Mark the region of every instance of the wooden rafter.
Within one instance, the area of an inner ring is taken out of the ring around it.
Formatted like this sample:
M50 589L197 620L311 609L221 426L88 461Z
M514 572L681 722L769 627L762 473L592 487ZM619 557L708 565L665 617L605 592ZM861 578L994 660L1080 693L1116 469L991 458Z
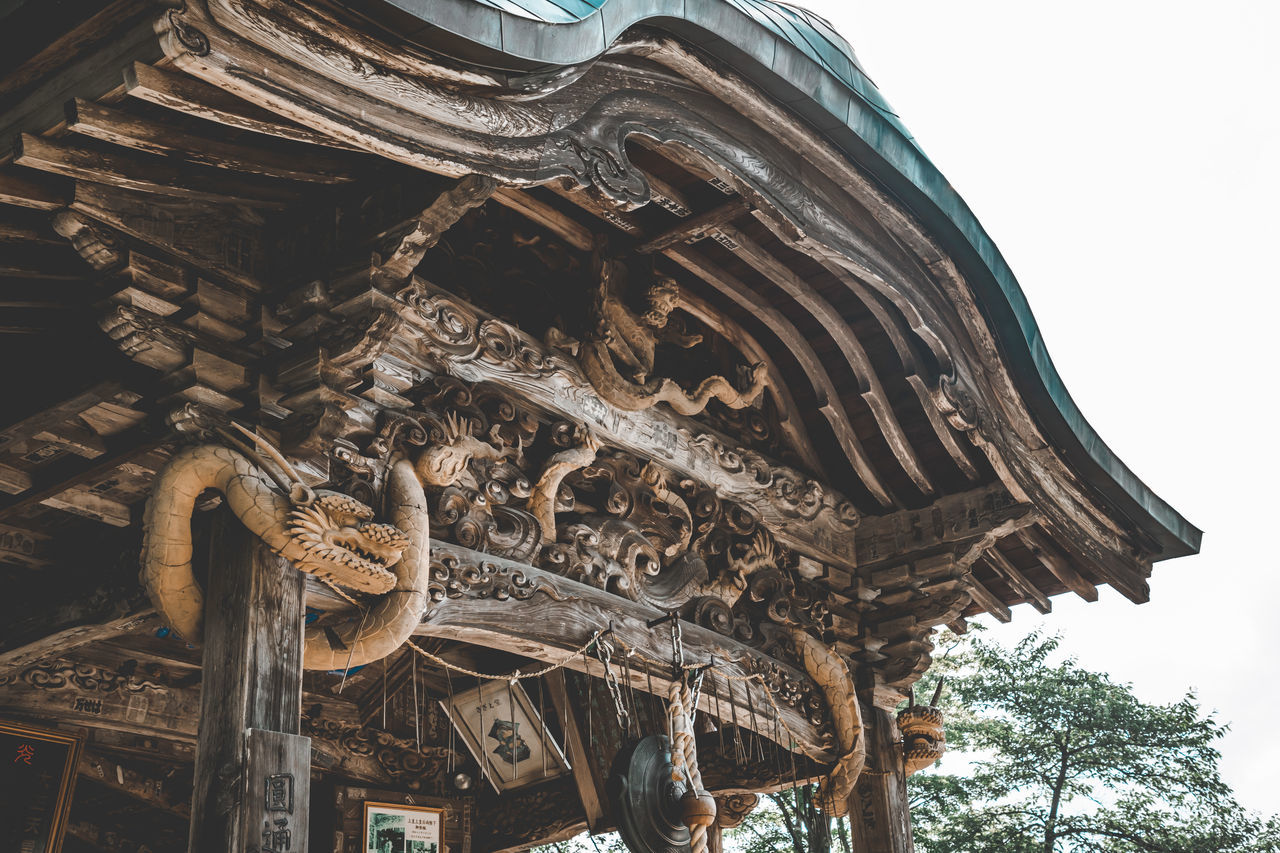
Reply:
M191 76L177 72L164 70L142 62L136 62L124 68L124 88L128 96L179 112L202 118L234 128L283 139L346 150L355 150L352 146L313 130L292 123L269 111Z
M208 135L194 135L189 128L181 128L81 99L67 102L67 130L75 134L142 152L178 159L187 163L273 178L323 184L340 184L352 181L351 163L334 156L327 149L280 152L263 146L219 140Z
M134 153L116 146L96 151L85 146L22 133L14 152L14 162L23 166L65 177L156 195L279 209L296 200L296 194L286 186L231 177L212 170L204 171L196 167L183 167L148 154Z

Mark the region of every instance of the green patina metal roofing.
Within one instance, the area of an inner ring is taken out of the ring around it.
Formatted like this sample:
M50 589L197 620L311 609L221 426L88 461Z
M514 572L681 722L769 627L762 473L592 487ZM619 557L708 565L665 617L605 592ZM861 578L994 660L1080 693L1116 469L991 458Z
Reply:
M396 11L396 29L403 36L441 48L443 36L459 57L514 71L565 66L595 59L632 25L644 24L671 32L725 62L812 124L909 208L950 253L971 285L1005 352L1011 374L1049 440L1062 451L1081 477L1161 546L1157 560L1197 552L1202 533L1156 495L1108 448L1077 408L1055 368L1025 297L1011 270L970 209L919 147L859 64L851 47L824 19L805 10L769 0L363 0L361 7Z

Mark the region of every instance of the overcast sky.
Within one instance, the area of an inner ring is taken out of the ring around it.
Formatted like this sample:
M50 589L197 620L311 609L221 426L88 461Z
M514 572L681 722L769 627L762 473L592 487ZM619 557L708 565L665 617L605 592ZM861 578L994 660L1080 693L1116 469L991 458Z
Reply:
M1011 623L991 633L1011 641L1039 624L1066 634L1066 648L1088 666L1129 682L1148 701L1172 701L1190 688L1233 729L1223 745L1225 774L1246 805L1280 813L1280 739L1275 734L1280 695L1277 534L1280 530L1276 346L1279 340L1276 258L1280 188L1280 67L1273 42L1280 33L1280 2L1080 2L1053 4L1008 0L806 0L804 4L831 20L926 152L973 209L1008 261L1030 302L1058 369L1081 410L1112 449L1154 490L1206 533L1202 555L1156 564L1150 603L1137 607L1105 587L1096 605L1059 595L1048 618L1020 604Z

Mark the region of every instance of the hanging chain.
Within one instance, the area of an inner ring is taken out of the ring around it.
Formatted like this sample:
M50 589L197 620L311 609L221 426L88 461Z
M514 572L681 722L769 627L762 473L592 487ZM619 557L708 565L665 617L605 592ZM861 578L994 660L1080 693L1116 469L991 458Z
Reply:
M613 700L620 730L627 734L630 730L630 715L626 707L622 690L612 666L612 659L613 647L606 639L600 639L595 646L596 654L604 668L606 685Z
M608 629L600 629L585 643L568 654L565 660L535 671L504 674L481 673L458 666L425 650L410 639L405 644L416 652L448 670L484 680L509 681L540 677L566 667L577 655L583 655L604 636L612 632ZM792 730L785 720L769 685L761 674L735 675L716 668L721 678L725 679L727 690L731 681L753 681L761 686L778 720L796 748L811 759L822 760L819 756L814 755ZM672 661L678 672L714 667L714 663L703 665L685 663L683 658L682 633L678 619L671 618ZM648 656L614 635L615 640L628 655L633 655L651 665L661 667L662 663ZM326 578L318 578L346 601L359 608L359 602ZM615 704L620 705L621 689L614 698ZM876 771L863 771L876 776ZM625 715L625 706L620 709Z

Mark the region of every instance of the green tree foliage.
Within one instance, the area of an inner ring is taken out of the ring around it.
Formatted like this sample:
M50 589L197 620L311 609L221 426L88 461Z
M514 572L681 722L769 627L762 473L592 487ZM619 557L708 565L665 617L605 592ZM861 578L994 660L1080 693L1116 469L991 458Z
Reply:
M924 683L931 688L935 676L944 675L950 687L944 697L949 754L938 767L914 775L908 783L917 853L1280 853L1280 820L1263 818L1242 808L1220 776L1216 743L1227 728L1201 711L1193 693L1169 704L1144 704L1129 686L1083 668L1073 659L1059 660L1059 639L1032 634L1010 650L985 640L943 635L940 654ZM814 806L812 787L767 796L739 828L726 832L724 849L738 853L841 853L849 848L844 821L827 821ZM562 848L587 853L615 853L622 846L614 839Z
M1219 776L1216 742L1226 729L1210 715L1203 715L1192 693L1169 705L1139 702L1129 686L1080 667L1073 658L1054 663L1059 639L1032 634L1010 650L980 639L964 643L941 664L950 674L948 746L972 759L963 776L928 772L915 775L909 782L917 847L924 853L1228 853L1280 851L1280 823L1263 820L1241 808Z

